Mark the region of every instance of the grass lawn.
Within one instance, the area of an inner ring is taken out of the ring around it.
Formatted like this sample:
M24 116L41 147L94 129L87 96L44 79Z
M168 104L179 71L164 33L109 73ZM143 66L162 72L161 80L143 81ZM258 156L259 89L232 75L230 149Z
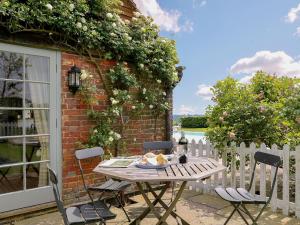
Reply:
M184 131L199 132L207 132L208 130L208 128L181 128L180 131Z

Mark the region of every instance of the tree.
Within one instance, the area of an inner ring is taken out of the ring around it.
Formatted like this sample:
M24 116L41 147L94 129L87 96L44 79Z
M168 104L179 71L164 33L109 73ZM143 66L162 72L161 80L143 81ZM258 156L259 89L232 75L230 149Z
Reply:
M248 145L252 142L259 144L264 143L270 147L273 143L281 146L285 144L289 144L293 147L300 144L299 113L300 109L299 104L300 93L299 88L300 79L294 78L272 76L260 71L256 73L249 84L243 84L230 77L218 82L212 89L214 95L213 100L216 105L209 106L206 113L210 129L207 134L210 141L220 148L234 140L237 144L244 142Z

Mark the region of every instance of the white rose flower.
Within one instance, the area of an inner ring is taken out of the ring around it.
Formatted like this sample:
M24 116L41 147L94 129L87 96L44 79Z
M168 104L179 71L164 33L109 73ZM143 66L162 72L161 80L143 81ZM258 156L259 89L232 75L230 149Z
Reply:
M135 109L136 109L136 106L133 106L130 108Z
M110 141L108 142L113 142L114 140L114 139L111 135L108 140Z
M132 39L132 37L129 36L128 39L130 42Z
M112 23L112 26L115 27L116 27L116 23Z
M95 134L98 132L95 128L93 132Z
M137 139L135 138L133 138L133 140L135 143Z
M141 15L142 14L138 12L134 12L134 16L136 17L140 17Z
M153 105L149 105L149 108L152 109L153 109Z
M82 70L80 78L82 79L80 80L85 80L88 76L87 72L84 70Z
M93 29L91 33L93 33L91 34L95 36L96 34L97 36L97 32L94 30Z
M159 59L159 62L163 62L164 60L163 59Z
M130 24L130 22L127 18L125 21L125 24Z
M87 31L88 30L87 26L83 26L83 31Z
M82 27L82 23L81 22L77 22L76 25L77 28L81 29Z
M74 4L70 4L69 6L69 10L72 11L74 10L75 6Z
M134 17L133 16L132 21L137 21L137 19L138 18Z
M161 81L160 79L155 80L158 82L156 83L159 83L160 85Z
M114 95L118 95L119 91L116 89L114 89L113 92Z
M166 96L166 92L162 92L163 95Z
M146 95L145 99L148 100L148 97Z
M147 93L146 92L146 88L143 88L143 94Z
M86 23L86 19L83 17L81 17L81 21L82 23Z
M112 135L115 133L112 131L110 131L109 134Z
M114 133L116 139L119 140L121 137L121 135L117 133Z
M119 103L119 101L113 98L111 98L111 101L114 106L116 104Z
M144 68L144 64L139 64L139 67L143 69Z
M111 31L110 36L115 37L116 35L116 34L112 32Z
M52 5L48 3L47 5L46 3L46 7L50 10L54 9L53 8L53 6Z
M106 16L108 18L112 18L113 17L112 13L107 13Z
M166 39L165 41L164 39L160 42L165 43L166 43Z

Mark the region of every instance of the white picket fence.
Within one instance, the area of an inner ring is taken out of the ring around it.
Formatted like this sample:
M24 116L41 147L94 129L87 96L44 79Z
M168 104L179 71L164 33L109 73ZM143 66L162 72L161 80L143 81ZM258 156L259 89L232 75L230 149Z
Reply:
M223 186L240 187L247 188L250 182L250 178L252 174L252 170L254 163L254 153L257 151L267 152L281 157L283 161L283 166L278 170L277 180L272 199L270 205L273 211L281 209L284 214L294 213L300 219L300 146L297 147L295 151L290 151L289 145L285 145L281 150L275 144L269 149L263 143L258 149L253 142L248 148L243 142L240 146L235 146L235 143L220 155L219 155L217 150L208 142L204 143L200 141L197 143L193 140L189 145L189 150L188 155L196 157L210 157L215 159L224 165L230 167L227 171L214 175L204 181L190 182L189 185L190 189L191 189L205 193L210 193L214 194L214 188L221 185ZM270 184L275 173L275 169L260 163L256 168L255 179L255 185L252 186L251 193L258 196L267 197L270 190ZM295 175L291 177L290 173L291 159L294 163ZM227 157L230 157L229 166L227 162ZM236 163L238 159L239 165L237 168Z

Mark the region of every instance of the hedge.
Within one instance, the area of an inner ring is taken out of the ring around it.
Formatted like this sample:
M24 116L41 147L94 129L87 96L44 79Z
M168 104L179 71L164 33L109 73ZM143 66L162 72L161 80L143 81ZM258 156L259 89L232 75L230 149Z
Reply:
M185 117L181 118L181 127L184 128L206 128L208 127L207 122L207 117L203 116L197 116L193 117Z

